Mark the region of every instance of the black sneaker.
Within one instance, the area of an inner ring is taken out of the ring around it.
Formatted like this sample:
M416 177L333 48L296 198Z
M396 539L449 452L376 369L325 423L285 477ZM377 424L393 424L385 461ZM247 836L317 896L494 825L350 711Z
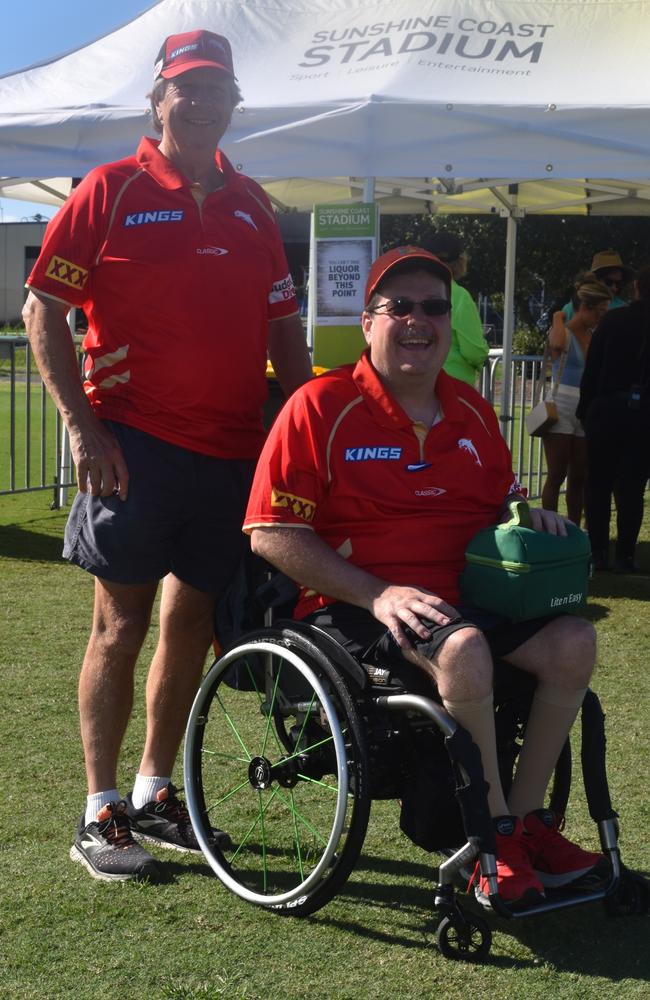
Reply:
M160 877L160 871L155 861L132 837L129 820L126 814L126 804L123 800L106 804L97 814L97 820L86 825L83 814L74 844L69 853L71 859L84 865L93 878L108 881L150 880L156 882Z
M177 790L171 782L164 788L159 791L155 800L148 803L139 810L133 807L131 794L126 795L126 806L132 829L136 838L183 852L202 853L191 823L186 805L177 795ZM230 850L233 846L229 835L214 828L212 842L222 850Z

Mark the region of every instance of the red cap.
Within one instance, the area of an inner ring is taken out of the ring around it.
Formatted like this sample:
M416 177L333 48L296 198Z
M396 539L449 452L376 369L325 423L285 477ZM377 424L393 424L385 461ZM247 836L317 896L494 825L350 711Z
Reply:
M155 63L154 78L170 79L190 70L202 67L211 67L222 71L234 78L234 74L231 47L227 39L210 31L200 29L193 31L169 36L162 45Z
M452 275L448 266L437 257L424 249L413 246L403 246L388 251L380 256L372 263L369 273L365 294L366 307L381 281L398 265L408 260L420 260L424 266L442 279L448 288L451 286Z

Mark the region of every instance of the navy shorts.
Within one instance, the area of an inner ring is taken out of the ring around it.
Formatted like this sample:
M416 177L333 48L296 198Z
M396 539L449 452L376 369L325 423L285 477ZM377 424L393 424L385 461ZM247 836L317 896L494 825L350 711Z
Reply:
M386 669L413 692L431 690L432 681L421 669L406 659L391 632L368 611L349 604L337 603L309 615L305 620L321 628L333 637L360 663ZM457 616L444 626L428 620L423 622L431 632L431 638L424 640L406 626L404 630L412 645L430 660L448 636L459 629L472 626L482 631L495 661L495 684L499 682L500 658L509 655L558 616L549 616L516 623L497 615L475 608L459 607ZM503 666L504 682L510 676L511 670Z
M242 556L245 542L241 529L255 463L251 460L226 460L204 455L163 441L138 429L112 421L105 421L122 448L129 473L129 492L125 502L117 496L96 497L80 492L76 495L66 527L63 556L98 577L114 583L139 584L154 582L171 572L182 581L201 591L219 596L228 585Z

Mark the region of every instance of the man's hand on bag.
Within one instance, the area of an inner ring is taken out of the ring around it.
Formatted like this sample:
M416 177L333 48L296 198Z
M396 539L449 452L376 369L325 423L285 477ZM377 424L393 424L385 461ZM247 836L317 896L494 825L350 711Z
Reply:
M567 537L567 530L566 526L568 519L554 511L546 510L542 508L530 508L531 526L535 531L545 532L549 534L563 537Z

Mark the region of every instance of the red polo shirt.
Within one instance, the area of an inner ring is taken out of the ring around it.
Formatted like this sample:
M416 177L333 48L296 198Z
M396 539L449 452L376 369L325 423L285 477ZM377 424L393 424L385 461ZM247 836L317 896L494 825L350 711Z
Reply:
M301 387L284 406L268 437L257 468L243 529L249 533L254 527L274 524L315 531L335 550L356 565L391 583L424 587L454 605L459 601L458 577L463 568L466 544L479 530L496 521L505 496L518 490L509 454L492 407L470 386L441 372L435 385L444 418L430 429L414 423L384 388L365 352L356 366L344 366ZM331 597L302 592L297 612L299 618L331 602Z
M260 410L267 394L266 369L268 321L295 313L297 308L284 250L270 203L259 185L234 170L224 155L217 152L217 164L225 175L226 185L197 204L188 182L158 150L158 141L143 137L136 156L96 168L83 181L47 227L41 253L27 283L34 288L85 310L87 317L85 388L96 415L129 424L170 442L206 454L227 458L255 458L264 439Z

